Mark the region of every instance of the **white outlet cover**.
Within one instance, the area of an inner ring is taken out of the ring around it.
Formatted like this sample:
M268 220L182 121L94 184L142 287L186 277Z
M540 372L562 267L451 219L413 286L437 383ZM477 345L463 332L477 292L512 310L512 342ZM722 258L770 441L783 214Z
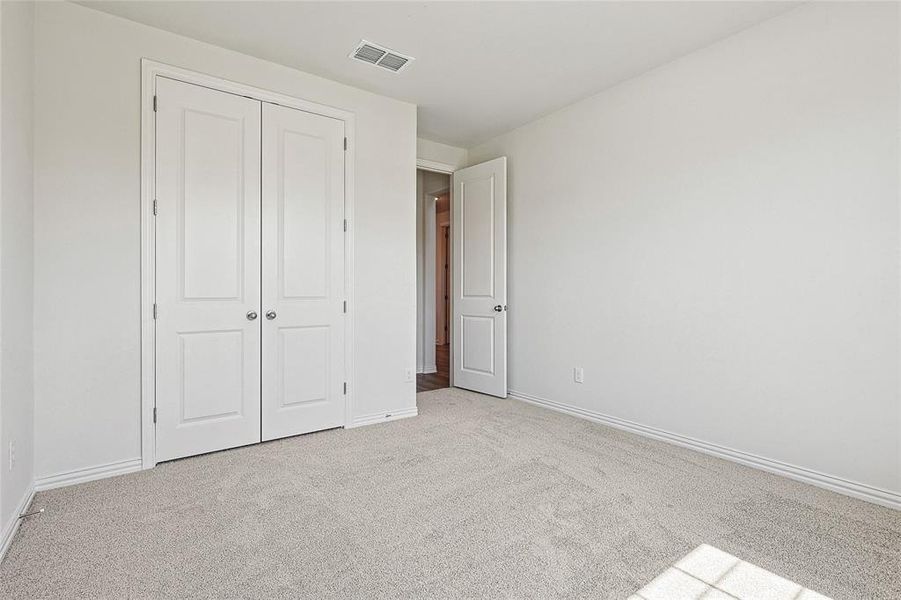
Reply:
M584 379L584 372L583 368L579 367L575 367L573 370L573 374L574 382L579 383L583 383Z

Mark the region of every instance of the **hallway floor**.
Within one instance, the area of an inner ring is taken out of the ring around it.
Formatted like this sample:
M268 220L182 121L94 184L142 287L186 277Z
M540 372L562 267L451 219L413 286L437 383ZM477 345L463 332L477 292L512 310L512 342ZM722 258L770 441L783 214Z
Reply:
M417 392L425 392L449 387L449 344L443 345L436 345L436 362L437 372L429 374L417 374Z

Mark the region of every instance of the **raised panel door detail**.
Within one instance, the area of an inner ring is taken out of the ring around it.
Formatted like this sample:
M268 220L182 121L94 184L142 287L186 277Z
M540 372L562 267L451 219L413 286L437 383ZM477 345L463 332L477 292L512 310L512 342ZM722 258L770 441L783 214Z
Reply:
M279 328L281 347L278 359L281 385L279 392L281 408L289 408L307 403L328 401L330 344L328 326Z
M320 137L294 131L286 130L283 134L280 170L281 189L280 266L282 281L282 294L284 298L324 298L328 296L329 250L329 203L331 196L329 175L330 171L327 141Z
M243 409L244 340L242 330L183 333L179 335L181 394L181 425L192 424L205 420L240 417Z
M492 175L486 178L467 181L461 184L462 225L467 234L462 239L462 265L463 297L491 297L494 293L494 180Z
M241 295L243 252L242 244L244 192L242 166L245 162L243 143L244 120L185 108L183 112L182 150L179 243L182 250L182 267L183 297L187 299L239 299Z
M462 332L462 369L469 371L490 375L494 375L494 317L467 316L463 315L461 322Z

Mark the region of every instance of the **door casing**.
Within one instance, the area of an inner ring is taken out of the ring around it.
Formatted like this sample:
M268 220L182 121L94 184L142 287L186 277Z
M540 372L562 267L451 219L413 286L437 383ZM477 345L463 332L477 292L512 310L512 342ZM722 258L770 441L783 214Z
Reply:
M157 77L161 76L183 82L243 96L344 121L347 141L344 178L345 182L344 210L347 223L344 253L344 285L348 305L345 323L344 345L347 388L344 411L344 427L351 427L354 387L353 343L354 335L353 244L354 155L355 143L354 116L351 112L302 99L234 82L144 58L142 62L141 117L141 363L141 452L142 470L156 466L156 448L154 414L156 389L155 382L155 350L156 346L154 304L156 298L155 229L154 201L156 197L155 182L155 120L154 101Z

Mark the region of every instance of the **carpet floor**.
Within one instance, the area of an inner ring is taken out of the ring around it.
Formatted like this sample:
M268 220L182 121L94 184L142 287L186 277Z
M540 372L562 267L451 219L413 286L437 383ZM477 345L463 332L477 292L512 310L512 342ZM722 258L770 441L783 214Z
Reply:
M697 548L708 546L836 599L901 599L901 512L886 509L715 458L518 402L447 389L418 394L419 417L349 430L333 430L162 464L151 470L39 493L32 506L47 512L24 521L0 567L0 598L267 598L628 598Z

